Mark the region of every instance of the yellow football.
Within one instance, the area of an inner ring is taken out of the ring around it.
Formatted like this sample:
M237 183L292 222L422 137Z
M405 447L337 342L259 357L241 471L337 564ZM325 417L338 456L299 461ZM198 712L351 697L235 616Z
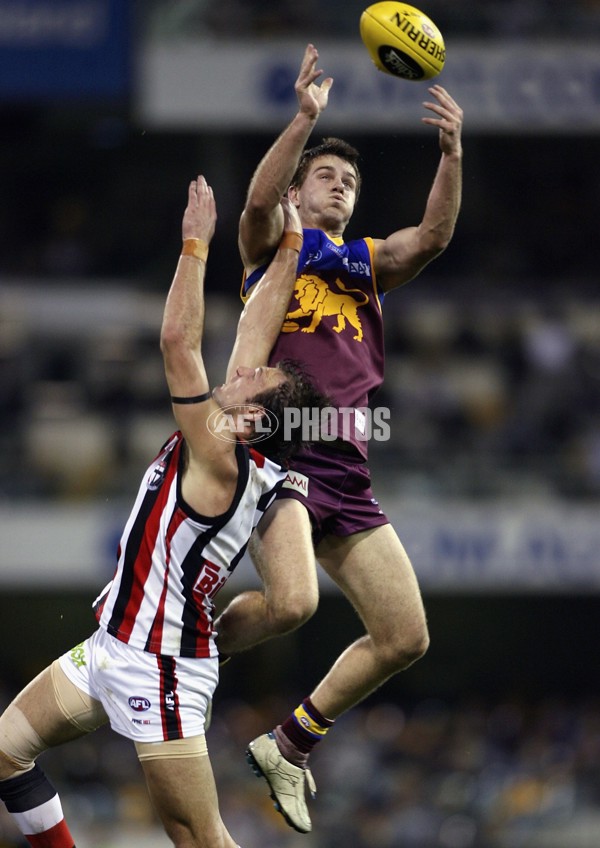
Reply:
M445 46L443 36L438 28L427 15L412 6L391 0L385 0L369 6L363 12L360 19L360 34L374 64L379 70L409 81L429 80L438 75L443 68L445 60Z

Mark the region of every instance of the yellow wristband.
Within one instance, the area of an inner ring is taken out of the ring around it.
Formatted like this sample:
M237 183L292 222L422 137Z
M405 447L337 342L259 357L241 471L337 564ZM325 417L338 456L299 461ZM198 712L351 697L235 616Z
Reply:
M192 256L206 263L208 252L208 245L204 240L197 238L184 238L181 255L188 256Z
M289 248L299 252L301 251L303 243L303 234L291 231L284 231L282 238L279 245L280 248Z

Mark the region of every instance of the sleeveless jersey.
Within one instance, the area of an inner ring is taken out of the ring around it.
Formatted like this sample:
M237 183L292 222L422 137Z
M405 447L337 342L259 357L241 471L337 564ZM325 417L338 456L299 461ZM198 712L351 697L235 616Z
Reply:
M270 356L270 364L274 365L282 358L291 357L303 362L319 386L332 400L333 406L346 411L337 417L337 437L354 445L363 458L367 459L369 405L384 377L384 346L382 312L383 292L378 292L373 264L373 240L368 238L345 242L317 229L304 229L304 242L299 256L297 281L284 325ZM244 282L243 296L266 271L263 267L254 271Z
M170 438L144 475L132 510L119 543L117 565L114 577L93 604L99 624L114 637L139 649L167 656L204 657L217 656L213 635L213 599L242 558L252 531L275 496L285 477L285 470L240 441L236 446L238 480L232 503L226 512L215 517L202 516L188 506L181 495L182 449L185 442L179 430Z

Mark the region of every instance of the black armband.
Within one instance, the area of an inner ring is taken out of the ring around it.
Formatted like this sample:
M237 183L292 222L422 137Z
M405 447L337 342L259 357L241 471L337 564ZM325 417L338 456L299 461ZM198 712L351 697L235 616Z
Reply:
M171 396L171 402L175 404L194 404L203 402L209 399L212 395L211 390L200 395L188 397L183 397Z

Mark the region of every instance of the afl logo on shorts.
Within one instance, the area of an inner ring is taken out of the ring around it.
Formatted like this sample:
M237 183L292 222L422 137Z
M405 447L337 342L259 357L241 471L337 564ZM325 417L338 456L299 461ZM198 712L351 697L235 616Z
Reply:
M143 697L137 697L133 696L128 699L129 706L135 711L140 712L147 711L151 706L151 702L147 698Z
M167 466L165 460L159 461L150 474L147 484L147 488L151 491L157 490L162 484L164 480Z

